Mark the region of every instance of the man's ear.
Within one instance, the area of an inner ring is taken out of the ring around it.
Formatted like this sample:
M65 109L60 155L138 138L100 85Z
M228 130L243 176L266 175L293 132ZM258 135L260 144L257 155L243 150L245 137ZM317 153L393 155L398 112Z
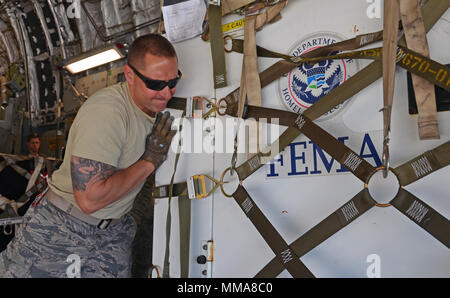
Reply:
M124 66L124 74L126 79L128 83L128 84L133 85L134 83L134 78L135 78L133 70L126 64Z

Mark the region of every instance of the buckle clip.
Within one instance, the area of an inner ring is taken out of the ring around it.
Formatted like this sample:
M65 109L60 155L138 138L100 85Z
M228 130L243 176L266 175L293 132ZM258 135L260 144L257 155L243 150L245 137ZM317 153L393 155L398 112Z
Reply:
M112 221L112 219L102 219L97 226L97 228L102 229L102 230L107 228L109 226Z
M190 199L201 199L207 197L208 195L206 188L205 177L204 175L195 175L191 177L190 177L187 184L188 186L188 195Z

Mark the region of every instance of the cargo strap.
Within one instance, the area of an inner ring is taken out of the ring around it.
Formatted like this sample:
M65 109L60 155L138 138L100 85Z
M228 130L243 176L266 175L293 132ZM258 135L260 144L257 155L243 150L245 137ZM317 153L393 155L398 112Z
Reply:
M326 95L317 103L306 110L303 115L312 120L317 118L328 111L333 107L343 102L376 80L381 76L381 62L377 61L372 63L359 72L354 76ZM424 18L427 32L448 7L448 3L444 1L435 1L427 3L424 9ZM290 71L293 67L292 64L285 61L280 61L260 74L261 80L261 85L265 86L283 74ZM261 152L256 155L239 166L236 170L241 181L242 181L262 166L261 159L264 155ZM284 148L294 139L299 135L299 130L293 127L289 127L280 137L278 140L280 148ZM239 90L235 90L219 102L224 101L227 103L227 110L231 109L236 114L237 110L236 106ZM348 159L347 163L356 169L358 168L357 163L353 163L352 159ZM308 57L313 56L315 51L308 52ZM367 177L367 172L366 174L360 177ZM271 155L271 159L276 156ZM272 155L275 151L271 150Z
M450 92L450 68L403 46L398 46L396 52L396 63L401 67L407 70L444 89ZM317 56L309 58L298 57L286 55L271 51L257 45L258 56L262 57L279 58L285 59L287 63L292 63L292 67L296 67L304 63L312 63L334 59L366 59L381 60L383 51L381 47L332 55L326 56ZM233 50L237 52L242 52L242 40L234 39L233 42Z
M337 48L340 49L344 48L348 49L352 49L369 44L376 41L379 34L373 33L369 33L367 38L359 36L352 39L327 46L326 47L318 48L301 56L303 58L307 58L314 57L316 54L325 55L333 51ZM262 72L260 74L261 87L264 87L271 83L286 73L287 73L297 66L295 63L282 60L276 63ZM345 98L346 99L355 94L366 86L375 81L380 75L376 76L378 67L381 74L381 66L372 64L372 67L367 67L358 73L356 74L358 78L351 81L353 81L351 89L355 89L354 85L361 85L362 87L353 94ZM237 115L237 103L239 100L239 87L219 101L219 105L223 106L222 102L226 102L226 114L234 116ZM323 112L322 114L328 112L333 106Z
M8 198L1 195L0 196L0 209L5 210L6 210L7 206L9 206L13 208L13 209L17 211L17 209L21 207L21 205L19 205L17 201L8 199Z
M362 181L367 183L369 179L376 170L375 168L346 146L303 115L299 115L295 122L295 127L331 156L344 166ZM429 221L433 218L433 225L423 224L422 219L414 221L438 240L448 247L450 243L449 241L450 237L442 232L450 230L450 222L444 217L427 205L403 189L393 201L385 206L393 206L406 215L413 219L418 219L416 213L423 211L411 211L416 209L430 211L428 214L430 216ZM434 152L438 152L438 157L442 157L448 159L446 149L448 150L448 143L435 148ZM424 159L422 157L421 162L421 167L416 166L416 170L423 170ZM422 173L422 177L433 169L429 169ZM259 161L250 163L258 164ZM407 202L401 204L396 202ZM407 207L405 205L410 203Z
M450 221L425 203L403 188L400 188L399 192L395 198L389 203L394 207L423 229L448 248L450 248Z
M0 196L0 209L6 210L5 209L9 204L15 210L17 210L28 202L32 196L43 192L47 187L47 183L41 179L40 179L38 183L34 185L20 197L16 200L11 200L1 195Z
M378 32L359 35L354 38L319 48L313 50L300 56L303 58L309 58L319 56L325 56L334 51L353 50L370 44L380 40L382 36L382 31ZM260 74L261 87L264 87L271 83L297 66L296 64L285 61L279 61L262 72ZM226 101L230 108L239 101L239 87L218 102ZM238 40L233 40L233 47L239 52L243 52L243 42ZM235 46L239 46L240 42L240 50Z
M256 51L256 15L245 16L244 31L244 54L243 58L240 91L241 91L238 106L238 115L239 120L242 118L245 104L250 104L256 106L261 106L262 101L261 94L261 85L258 70L258 59ZM248 145L251 149L258 141L258 126L251 126L248 136ZM238 136L239 135L240 121L238 121L237 124L235 144L235 157L236 155ZM233 156L232 161L232 166L236 160Z
M300 257L301 257L316 247L324 241L348 225L368 210L374 206L376 202L371 197L367 189L365 188L349 201L335 211L318 224L309 230L291 244L290 246L294 253ZM279 275L284 269L283 265L277 258L273 258L263 269L256 274L255 278L273 278Z
M211 116L216 116L216 112L223 116L225 113L220 111L223 110L224 112L226 108L224 105L220 106L215 100L211 100L205 97L196 96L194 97L184 98L176 97L172 97L168 103L167 108L173 109L180 110L185 112L186 118L201 118L206 119ZM203 111L203 101L207 101L206 107L210 109L207 111Z
M288 2L287 0L275 0L269 1L271 0L266 0L266 9L261 13L257 16L255 28L258 30L263 26L266 24L271 24L281 19L281 10L282 10L287 6Z
M44 162L44 158L42 157L34 158L36 157L30 157L20 156L5 154L0 154L4 159L0 164L0 173L5 167L9 166L26 179L28 180L28 183L24 193L21 197L14 201L10 201L10 200L0 195L0 209L4 209L6 205L10 205L11 202L15 202L11 205L15 209L19 208L26 204L32 196L38 193L43 191L47 186L46 181L40 177L40 173ZM16 164L17 161L31 160L29 159L34 159L36 165L35 166L34 171L32 175L26 170Z
M261 20L258 20L257 30L262 25L258 25L263 23L267 23L274 20L274 16L278 16L280 12L287 4L288 0L266 0L262 1L248 0L222 0L222 15L225 15L234 12L241 15L248 15L255 14L262 15ZM262 12L259 10L263 10Z
M397 176L401 185L404 186L408 185L422 178L431 173L449 165L450 163L450 141L447 142L405 163L393 170L393 171Z
M178 197L179 222L180 232L180 278L189 278L189 263L190 241L191 213L191 200L205 198L212 194L219 186L221 182L206 174L191 176L191 181L180 183L174 183L167 185L159 186L154 188L153 195L154 199L169 198L169 204L168 219L166 224L170 226L170 201L172 197ZM168 260L169 252L168 248L170 237L170 228L166 227L166 250L165 265L163 271L163 277L169 277L169 264ZM207 192L205 177L217 184L212 189ZM189 191L191 183L192 183L192 191Z
M283 265L294 278L307 277L315 277L304 264L300 260L298 255L296 255L269 221L251 198L245 189L240 185L233 194L234 199L248 217L275 254L277 259Z
M343 83L324 96L317 102L302 113L313 121L336 106L342 103L346 100L374 82L382 76L382 67L380 61L375 61L367 66ZM424 6L423 10L424 22L426 31L429 31L434 24L447 9L449 5L447 0L439 0L437 1L430 1ZM284 73L288 72L293 68L292 64L285 61L280 61L275 64L264 71L261 75L261 84L268 84ZM236 168L239 176L240 180L244 180L263 165L259 161L263 155L260 151L256 156L246 161ZM289 126L282 134L275 143L281 144L276 150L271 150L270 158L274 158L278 154L279 150L285 147L299 135L298 130ZM219 101L219 105L224 100L227 104L227 114L231 114L235 113L236 108L236 101L238 90L235 90L224 98ZM407 55L402 60L405 64L412 63L408 60L404 61ZM315 50L307 53L309 58L315 51ZM400 39L399 45L404 45L404 41Z
M42 167L44 163L44 159L42 157L38 157L34 159L35 163L35 167L33 173L30 178L27 185L26 190L27 191L28 191L32 188L35 183L41 172Z
M184 196L180 196L178 201L179 219L179 225L180 233L179 231L180 241L180 278L189 278L189 265L190 257L189 259L190 247L191 219L191 200Z
M334 51L341 50L350 50L365 46L374 42L379 41L382 36L382 31L360 35L359 35L354 38L316 49L301 56L304 57L324 56ZM208 112L203 114L204 119L213 113L217 112L221 115L227 114L235 117L239 116L238 109L240 87L231 92L217 103L213 103L206 98L202 99L209 101L211 108ZM261 88L266 86L282 75L296 67L296 65L287 61L279 61L264 71L260 73ZM177 97L173 97L168 103L168 108L186 111L186 115L192 114L193 104L188 104L191 99ZM243 40L233 40L233 49L243 54ZM270 56L267 54L261 54L260 51L265 49L257 47L258 55L268 57L281 58L279 53L271 52L275 55ZM369 53L365 56L372 56L374 55ZM292 56L286 56L288 60ZM222 110L226 110L226 112L219 112ZM361 75L361 80L365 77ZM328 56L326 59L330 59Z
M345 82L320 99L321 100L309 108L302 114L312 120L316 119L334 107L342 103L348 98L352 96L377 79L381 74L381 66L378 61L369 65ZM256 119L263 118L271 118L275 117L279 118L279 124L289 126L295 114L290 112L258 107L248 106L247 109L247 117L251 117ZM245 179L254 171L248 172L245 171L241 172L238 167L237 170L241 179ZM233 116L235 112L233 104L232 103L229 107L227 102L227 107L226 114ZM450 73L450 69L448 67L438 64L444 70L440 73ZM404 58L400 60L402 66L407 64L411 65L410 61ZM282 139L284 134L290 134L289 128L278 140L279 141ZM412 52L409 49L405 57L408 57ZM248 164L247 163L242 166L248 169ZM412 71L419 68L410 68ZM449 86L445 86L448 90L450 87L450 83ZM292 141L295 137L293 135ZM283 147L279 146L281 150Z
M261 106L262 101L261 90L261 84L258 72L258 57L256 51L256 30L263 26L265 24L276 20L280 12L286 5L288 1L282 1L268 8L263 13L259 14L246 15L244 23L243 61L242 66L241 80L240 84L237 116L238 118L234 148L234 153L231 162L231 174L233 174L237 159L238 137L239 133L240 121L244 113L244 107L248 104L255 106ZM258 126L253 126L249 132L248 144L249 148L255 148L258 143Z
M191 213L191 204L187 196L180 194L178 195L179 203L179 213L180 235L180 263L181 277L187 278L189 273L189 261L190 241ZM183 112L180 123L178 132L180 135L179 144L178 142L173 172L168 189L168 207L166 221L166 246L164 259L163 274L162 273L163 278L170 278L170 248L171 226L171 201L174 194L174 180L178 163L181 153L181 135L183 127L183 120L185 116L185 112Z
M16 161L11 158L5 156L6 166L10 166L13 169L20 175L24 177L25 179L30 180L31 176L31 174L26 170L16 164Z
M225 15L234 11L255 1L256 0L222 0L222 15Z
M155 172L152 172L147 178L144 184L134 200L133 207L130 213L133 217L137 225L136 233L132 245L132 256L131 277L134 278L152 277L151 270L153 264L153 253L154 243L153 239L154 231L154 221L155 201L152 192L155 181Z
M177 197L181 196L186 197L190 199L202 199L208 197L218 189L222 182L206 174L198 174L200 175L195 175L189 178L187 182L173 183L172 196ZM163 185L155 188L153 193L155 199L160 199L169 197L169 193L170 185ZM212 188L208 187L207 183L206 178L213 182L215 184Z
M375 62L369 65L343 83L321 98L321 99L306 110L301 114L312 120L316 119L336 106L340 104L363 89L381 76L381 63ZM246 161L236 168L240 180L244 180L263 165L260 161L264 154L260 151L256 156ZM294 127L288 127L282 134L275 143L279 143L279 148L270 148L270 158L274 158L278 153L297 137L300 135L299 130ZM297 114L288 112L284 115L293 115L285 118L293 122L293 116L297 117ZM287 123L280 119L285 125L291 125Z
M384 20L383 43L382 69L383 91L383 107L381 110L383 113L383 148L382 163L385 168L383 172L383 177L386 178L388 173L387 170L389 167L389 149L391 116L393 100L395 76L395 72L397 56L397 31L398 33L397 25L399 21L399 4L398 0L393 0L391 1L386 1L384 7Z
M316 119L333 107L343 102L348 98L355 94L376 80L381 76L381 63L377 61L364 68L357 74L326 95L318 102L305 111L303 115L309 117L309 119ZM449 5L443 1L437 1L428 4L424 9L425 22L427 32L432 26L446 10ZM245 162L235 170L237 171L241 182L262 166L261 160L263 153L259 153ZM280 137L277 141L282 149L299 135L295 128L289 127ZM358 166L363 163L361 157L352 158L352 154L348 154L344 160L350 168L352 168L354 173L358 173ZM236 90L231 94L234 95L224 99L230 106L235 102ZM283 71L287 72L293 68L285 63L276 69L281 73L280 68L284 67ZM368 178L367 171L360 171L360 179ZM270 80L274 80L276 77L269 73L267 81L261 80L262 84ZM271 158L275 157L271 150ZM282 269L276 274L273 275L276 276L280 273ZM363 192L367 195L367 190Z
M373 169L373 172L366 177L366 183L364 189L353 198L296 240L290 246L297 255L301 257L349 224L368 210L375 206L384 207L393 206L446 246L450 248L450 221L436 211L428 205L404 189L405 183L399 175L400 187L399 192L393 200L387 204L378 204L373 200L368 191L367 184L370 177L377 169ZM284 269L278 259L274 258L254 277L261 278L277 277ZM439 158L449 158L446 150L450 149L449 142L440 146L417 157L412 161L416 161L432 152L436 152ZM392 170L396 175L403 172L406 167L411 166L411 161ZM333 157L340 155L328 147L325 151ZM432 169L422 174L419 179L432 172ZM440 164L442 167L450 164L450 160L445 164Z
M225 55L224 46L224 42L222 34L222 20L221 7L216 5L209 4L208 9L208 18L210 34L210 43L213 66L213 75L214 89L222 88L227 86L226 70Z
M258 72L258 59L256 51L256 33L255 29L256 15L246 16L244 26L244 53L242 69L242 76L244 79L245 89L245 93L248 99L248 103L252 105L261 106L261 91L260 80ZM241 102L245 102L241 99L240 104L241 107ZM243 85L241 80L241 89Z
M322 149L328 153L333 158L348 169L350 171L359 179L364 182L368 179L375 168L357 154L324 130L319 126L303 115L299 115L295 122L295 128L299 129L302 133Z
M439 139L439 134L436 103L435 88L431 83L420 77L412 73L413 88L418 109L418 126L420 139ZM429 57L429 49L421 11L419 4L419 0L399 0L401 18L405 34L406 41L409 48L419 53L425 57Z
M299 115L295 123L298 129L332 157L342 164L358 178L367 184L371 176L376 170L362 158L348 148L348 147L326 132L303 115ZM401 187L399 194L393 199L391 203L384 205L387 206L392 205L411 218L424 229L441 242L448 247L450 246L450 222L444 217ZM428 216L427 221L423 221L426 212ZM431 223L432 218L434 220L432 225ZM420 220L417 218L420 214ZM447 231L445 234L443 231Z

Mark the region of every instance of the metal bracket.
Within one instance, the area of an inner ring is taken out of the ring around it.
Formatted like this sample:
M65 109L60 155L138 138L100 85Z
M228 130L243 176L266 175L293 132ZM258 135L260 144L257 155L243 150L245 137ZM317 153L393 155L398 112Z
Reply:
M197 262L202 265L203 265L201 269L201 276L207 278L211 278L212 276L212 263L214 260L214 243L211 239L206 241L202 241L201 244L201 255L197 258Z

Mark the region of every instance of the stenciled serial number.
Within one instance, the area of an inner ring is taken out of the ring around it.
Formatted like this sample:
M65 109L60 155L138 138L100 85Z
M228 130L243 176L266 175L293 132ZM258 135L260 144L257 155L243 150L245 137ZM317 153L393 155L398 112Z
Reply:
M403 58L402 62L405 66L409 66L412 69L418 68L416 69L421 73L426 73L428 72L434 75L435 80L440 83L443 83L447 78L446 86L450 86L450 77L448 77L448 71L442 68L436 69L432 69L429 62L421 58L408 53L406 53Z

